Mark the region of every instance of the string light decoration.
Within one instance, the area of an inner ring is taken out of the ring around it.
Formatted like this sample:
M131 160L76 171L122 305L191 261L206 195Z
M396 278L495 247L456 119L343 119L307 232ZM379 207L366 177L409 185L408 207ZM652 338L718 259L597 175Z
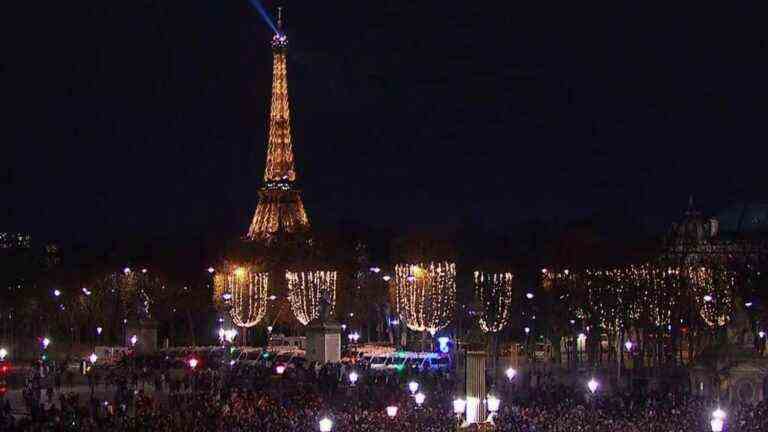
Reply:
M664 329L672 324L673 313L692 302L695 311L707 326L714 327L727 325L733 310L733 295L736 283L735 275L720 265L670 267L661 263L651 262L605 270L586 270L569 274L562 272L545 272L543 282L545 287L559 284L568 294L567 298L572 301L572 312L579 318L608 329L627 328L635 324L647 323Z
M399 264L395 266L395 275L392 287L396 310L409 329L416 331L427 331L434 335L437 331L450 323L455 303L456 291L456 271L455 264L451 262L430 262L414 264Z
M511 313L511 308L514 296L514 277L512 273L491 273L476 271L474 273L474 286L477 299L482 303L483 309L479 321L480 328L487 333L495 333L501 331L508 325Z
M266 315L268 300L268 289L269 275L265 272L257 272L245 266L238 266L230 269L227 273L227 279L226 292L221 295L224 302L228 301L231 306L230 313L234 324L240 327L250 328L258 324ZM229 300L225 299L225 294L229 294Z
M721 327L727 325L733 312L733 303L732 296L736 283L736 278L734 274L719 266L713 266L705 267L701 266L692 268L689 271L693 293L694 302L701 318L710 327Z
M280 27L272 42L273 54L273 78L269 125L267 157L264 178L265 185L259 192L259 201L247 237L252 240L271 240L277 232L291 232L306 231L309 227L309 221L299 191L294 188L296 173L292 146L286 60L288 43L287 38Z
M217 272L213 277L213 303L215 308L220 311L226 311L229 307L229 302L224 299L225 294L230 294L228 280L228 274L225 272Z
M307 325L311 321L320 317L320 312L321 300L323 296L327 296L330 304L329 314L332 315L335 307L336 297L337 271L316 271L294 272L287 271L286 278L288 289L288 298L293 312L298 321L303 325Z

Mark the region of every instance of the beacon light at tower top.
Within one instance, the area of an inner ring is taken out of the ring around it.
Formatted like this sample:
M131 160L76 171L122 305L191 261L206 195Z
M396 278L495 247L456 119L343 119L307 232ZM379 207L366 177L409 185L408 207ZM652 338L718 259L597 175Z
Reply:
M408 328L414 331L427 331L433 334L450 323L455 303L456 289L456 276L455 263L444 261L413 264L399 264L395 266L394 283L390 286L395 309Z

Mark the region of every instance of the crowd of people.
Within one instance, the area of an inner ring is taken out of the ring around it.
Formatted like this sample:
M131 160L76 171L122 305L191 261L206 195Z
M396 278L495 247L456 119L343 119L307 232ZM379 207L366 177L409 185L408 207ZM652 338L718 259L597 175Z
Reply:
M389 374L372 374L359 369L360 379L352 386L348 379L351 365L300 365L276 374L272 366L235 364L229 367L179 370L164 362L123 362L108 368L92 370L92 385L109 389L112 395L107 401L94 395L69 393L66 388L54 389L54 395L39 396L37 406L29 405L23 415L19 414L21 407L11 407L7 400L0 404L0 431L199 431L222 432L260 431L269 432L306 432L319 430L318 421L325 416L332 420L334 432L373 432L396 431L446 432L456 430L457 420L452 408L456 385L450 373L434 371L421 372L400 371ZM502 400L501 408L494 418L495 430L506 432L644 432L649 431L680 432L709 430L709 416L715 406L714 401L674 392L590 395L583 390L545 381L530 390L504 385L495 390ZM768 402L755 405L728 405L728 432L768 431ZM427 397L422 406L417 405L408 389L408 382L416 380ZM387 406L397 406L397 414L391 418L386 411Z

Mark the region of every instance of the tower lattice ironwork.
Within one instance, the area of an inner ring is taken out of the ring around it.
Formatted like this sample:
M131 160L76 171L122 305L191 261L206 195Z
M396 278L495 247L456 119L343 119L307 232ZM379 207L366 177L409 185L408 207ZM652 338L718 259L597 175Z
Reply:
M268 146L264 180L264 185L259 192L259 201L247 235L250 240L272 241L277 234L307 231L310 225L301 197L300 191L295 187L296 173L292 145L286 59L287 55L288 41L282 30L282 18L280 13L278 17L278 31L272 39L273 61L273 78L269 125Z

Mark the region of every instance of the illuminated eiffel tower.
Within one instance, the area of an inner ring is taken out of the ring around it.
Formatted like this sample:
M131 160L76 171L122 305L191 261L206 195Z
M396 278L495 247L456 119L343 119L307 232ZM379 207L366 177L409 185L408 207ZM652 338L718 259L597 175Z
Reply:
M296 173L292 145L286 63L288 40L282 30L282 12L278 10L278 31L272 39L273 59L273 76L267 156L264 179L264 185L259 192L259 201L246 238L250 240L271 242L280 234L309 231L310 224L301 198L300 191L295 187Z

